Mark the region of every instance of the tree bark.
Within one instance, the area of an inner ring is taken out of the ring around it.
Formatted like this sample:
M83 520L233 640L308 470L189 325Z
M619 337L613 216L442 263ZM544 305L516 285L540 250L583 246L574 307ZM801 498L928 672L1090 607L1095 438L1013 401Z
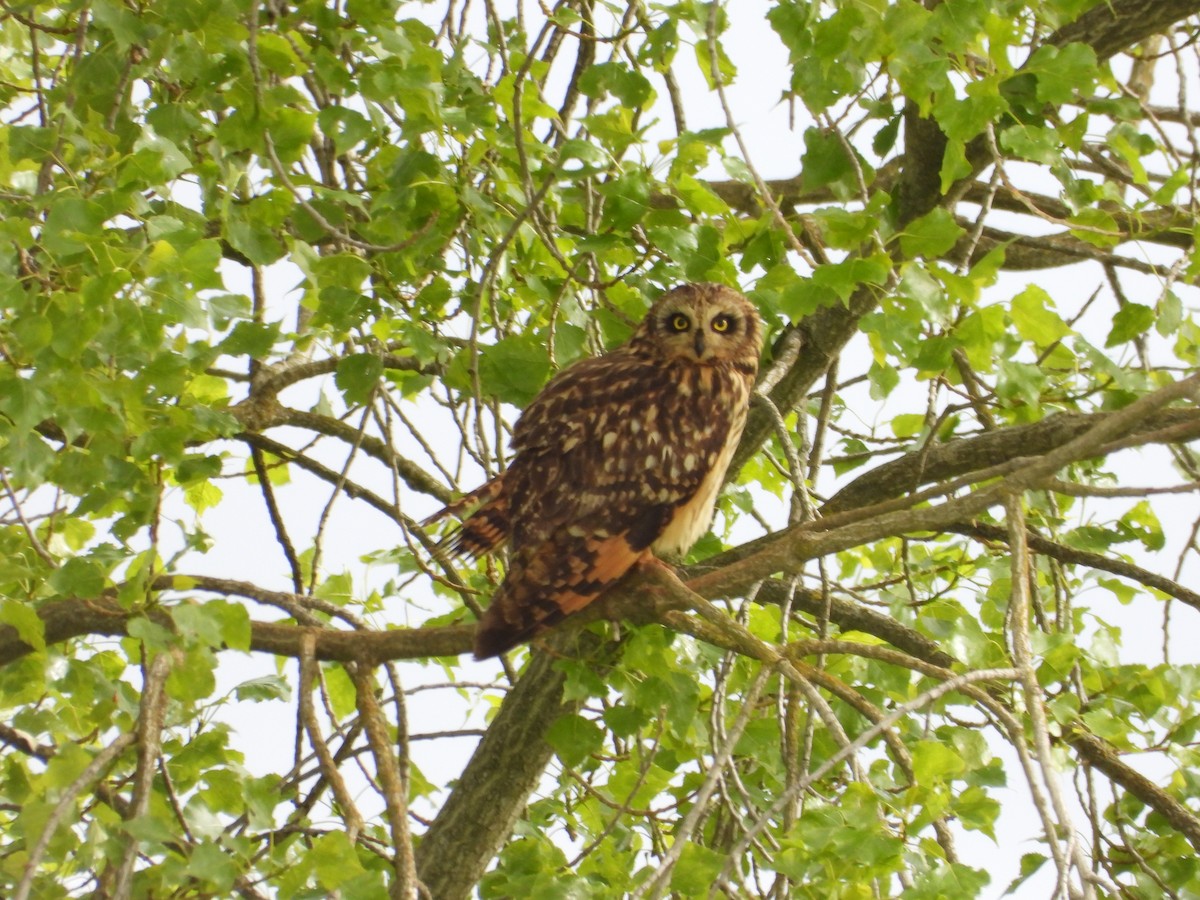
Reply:
M1049 43L1059 46L1074 42L1086 43L1091 46L1100 60L1106 60L1128 48L1137 45L1150 36L1166 31L1174 24L1200 12L1200 3L1195 0L1117 0L1117 2L1100 3L1071 23L1057 30L1049 39Z
M561 716L578 709L582 701L563 701L564 674L554 666L556 656L541 650L535 653L523 675L508 695L432 825L420 839L415 852L418 878L435 900L457 900L468 897L502 847L554 752L544 737L551 724Z

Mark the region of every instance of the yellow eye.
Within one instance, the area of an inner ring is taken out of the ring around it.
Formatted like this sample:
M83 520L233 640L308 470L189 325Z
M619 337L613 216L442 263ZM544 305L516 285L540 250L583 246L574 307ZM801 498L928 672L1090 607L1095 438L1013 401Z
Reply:
M682 332L687 331L690 327L690 321L687 316L681 313L676 313L669 319L669 327L676 332Z
M713 331L721 334L729 332L732 328L734 323L733 317L725 314L721 314L713 318L711 325Z

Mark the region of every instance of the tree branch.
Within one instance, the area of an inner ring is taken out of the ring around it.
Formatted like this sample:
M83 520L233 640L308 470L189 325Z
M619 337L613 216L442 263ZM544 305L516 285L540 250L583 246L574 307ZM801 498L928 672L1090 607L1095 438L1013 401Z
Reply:
M506 841L529 796L554 754L544 737L553 721L580 708L583 699L563 700L566 675L556 664L560 649L568 648L567 632L555 632L548 651L535 651L522 676L507 694L494 721L489 726L453 790L416 849L417 873L431 895L439 900L458 900L469 896L488 865ZM593 665L602 665L615 655L617 644L602 644L593 635L579 635L583 638L575 648Z
M933 445L927 452L910 454L884 464L863 474L835 494L822 506L822 514L826 516L875 504L916 489L922 485L938 482L1024 456L1035 457L1049 452L1084 434L1091 428L1117 413L1103 412L1090 414L1062 413L1028 425L1012 426L970 437ZM1132 426L1128 434L1132 439L1141 434L1150 439L1157 430L1181 426L1182 433L1175 440L1200 439L1200 409L1165 409Z
M1150 36L1170 30L1173 25L1200 12L1200 3L1195 0L1111 0L1093 7L1073 22L1060 28L1047 40L1057 47L1076 42L1090 45L1102 61L1140 43Z

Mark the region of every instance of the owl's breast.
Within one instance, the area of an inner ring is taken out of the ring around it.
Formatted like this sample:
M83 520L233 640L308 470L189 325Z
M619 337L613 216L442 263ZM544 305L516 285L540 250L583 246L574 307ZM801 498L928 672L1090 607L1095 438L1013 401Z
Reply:
M709 529L714 514L715 504L725 479L728 468L743 432L746 420L749 390L749 384L737 378L732 384L733 401L729 425L716 452L710 454L711 464L692 497L677 506L670 521L652 545L655 554L682 555Z

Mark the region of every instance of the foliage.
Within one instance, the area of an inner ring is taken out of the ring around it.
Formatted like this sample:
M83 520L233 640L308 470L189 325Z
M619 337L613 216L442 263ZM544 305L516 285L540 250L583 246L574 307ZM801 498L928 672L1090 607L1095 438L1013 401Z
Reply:
M0 9L0 894L115 896L616 896L975 897L1015 890L1149 898L1200 894L1199 659L1194 648L1197 457L1197 205L1194 17L1200 2L1129 0L760 3L466 3L177 0L50 4L32 0ZM638 573L576 624L497 665L460 660L503 563L448 560L421 519L503 466L509 423L556 369L622 340L657 292L684 280L735 283L757 304L769 329L763 383L713 530L679 571ZM474 734L483 735L465 770L447 761ZM290 709L291 730L254 726Z

